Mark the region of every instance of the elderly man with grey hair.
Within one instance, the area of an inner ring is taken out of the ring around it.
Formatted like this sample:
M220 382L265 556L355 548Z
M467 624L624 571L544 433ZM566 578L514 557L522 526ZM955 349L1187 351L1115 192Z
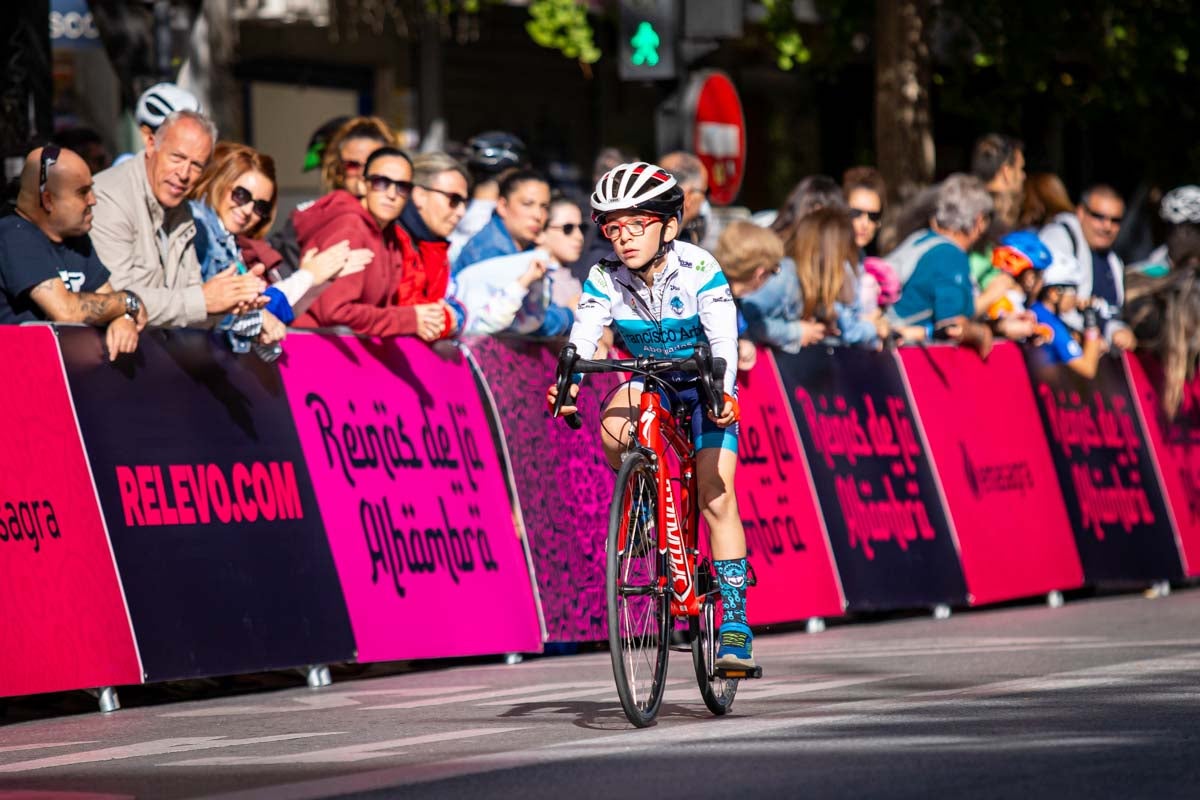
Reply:
M680 224L683 237L695 244L699 244L705 234L705 221L701 215L707 198L708 186L708 177L706 168L697 156L685 151L676 151L660 156L659 165L674 177L684 194L684 199Z
M183 110L169 114L149 140L145 152L98 174L95 179L96 204L91 238L99 257L110 272L113 288L135 291L148 308L150 325L165 327L209 326L229 312L237 313L264 304L265 281L255 274L239 274L236 264L204 283L195 247L196 225L186 199L213 154L217 132L212 122L198 112Z
M953 174L938 187L935 210L927 228L914 232L895 250L883 258L895 268L902 287L901 297L890 310L892 327L922 329L926 337L945 339L976 348L984 355L991 349L992 335L989 327L971 320L975 315L974 292L970 274L967 252L986 230L993 210L993 200L981 180L965 174Z

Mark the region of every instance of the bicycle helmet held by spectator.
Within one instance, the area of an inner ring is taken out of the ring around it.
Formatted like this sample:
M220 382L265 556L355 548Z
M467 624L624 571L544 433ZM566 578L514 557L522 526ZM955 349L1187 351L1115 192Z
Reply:
M1078 287L1082 275L1082 271L1076 258L1072 255L1066 254L1056 250L1052 252L1052 262L1043 272L1043 287Z
M1015 278L1028 269L1043 270L1050 266L1053 260L1053 254L1033 231L1016 231L1002 237L998 246L993 250L992 257L993 266Z
M1163 197L1160 207L1160 215L1165 222L1176 225L1185 223L1200 224L1200 186L1194 185L1185 185L1174 188Z
M659 166L643 162L634 162L620 165L610 170L600 178L591 197L592 217L595 222L602 224L608 212L639 210L665 219L673 216L681 218L684 195L673 176Z
M522 140L510 133L499 131L489 131L474 136L466 143L468 167L475 172L497 173L511 167L519 167L526 162L526 147Z
M303 167L305 173L321 166L325 149L336 131L352 118L344 115L330 119L318 128L310 137Z
M169 115L174 112L183 110L200 112L200 103L194 95L173 83L165 82L154 85L141 94L137 103L135 115L139 124L144 125L156 131Z
M874 278L879 287L877 302L878 306L882 308L893 305L899 298L901 293L901 285L895 269L887 262L881 258L875 257L866 257L863 262L863 271Z

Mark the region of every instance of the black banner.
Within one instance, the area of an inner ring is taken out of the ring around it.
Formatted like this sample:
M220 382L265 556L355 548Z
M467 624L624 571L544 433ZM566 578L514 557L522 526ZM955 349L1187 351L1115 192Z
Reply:
M777 363L794 412L826 523L849 611L926 607L942 603L965 604L966 586L935 478L907 398L898 364L892 354L852 348L811 347L796 354L777 353Z
M108 364L101 330L71 327L59 329L64 364L127 599L148 682L352 660L355 647L346 607L278 369L251 355L237 356L214 334L183 330L143 332L137 353Z
M1046 365L1035 348L1025 355L1045 432L1055 464L1087 583L1116 585L1182 578L1183 572L1164 498L1121 361L1115 355L1102 357L1095 379L1085 380L1065 365Z

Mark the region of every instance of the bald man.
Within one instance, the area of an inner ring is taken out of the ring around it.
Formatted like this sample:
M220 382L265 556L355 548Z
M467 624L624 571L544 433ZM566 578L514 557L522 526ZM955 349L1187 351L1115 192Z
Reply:
M109 273L98 257L88 236L92 223L92 208L96 203L91 173L85 161L73 151L52 146L33 150L25 160L15 213L0 220L0 324L18 324L37 320L106 326L106 340L110 361L136 350L139 333L147 323L147 312L136 293L114 290L109 282Z

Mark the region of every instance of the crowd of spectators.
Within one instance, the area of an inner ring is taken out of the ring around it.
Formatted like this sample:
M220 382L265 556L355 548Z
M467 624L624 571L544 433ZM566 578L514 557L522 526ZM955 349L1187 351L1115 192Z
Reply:
M304 169L320 171L323 194L281 216L273 158L244 144L222 140L193 97L168 83L145 92L137 108L144 149L109 162L101 143L78 129L27 155L10 215L0 219L0 325L43 320L104 325L110 359L134 351L143 326L214 328L238 351L271 360L279 356L288 328L338 328L373 336L415 336L429 342L465 333L558 336L570 330L584 274L612 251L591 221L589 209L531 167L524 144L513 134L495 130L474 136L460 153L404 153L386 121L367 116L332 119L313 134ZM1135 348L1141 339L1162 350L1177 387L1192 371L1199 351L1200 297L1194 278L1200 259L1200 188L1185 185L1160 198L1163 236L1145 260L1127 268L1114 248L1126 219L1126 200L1111 185L1089 185L1073 203L1057 175L1027 173L1023 143L991 133L976 142L968 173L953 174L893 209L881 174L869 165L849 168L839 181L823 174L804 177L776 210L718 226L707 202L708 176L702 161L687 151L663 154L658 160L683 189L682 239L714 248L742 313L740 367L753 365L756 342L793 352L818 343L879 348L891 342L953 342L987 355L997 337L1030 342L1050 360L1091 376L1103 351ZM596 157L596 175L634 156L608 147Z

